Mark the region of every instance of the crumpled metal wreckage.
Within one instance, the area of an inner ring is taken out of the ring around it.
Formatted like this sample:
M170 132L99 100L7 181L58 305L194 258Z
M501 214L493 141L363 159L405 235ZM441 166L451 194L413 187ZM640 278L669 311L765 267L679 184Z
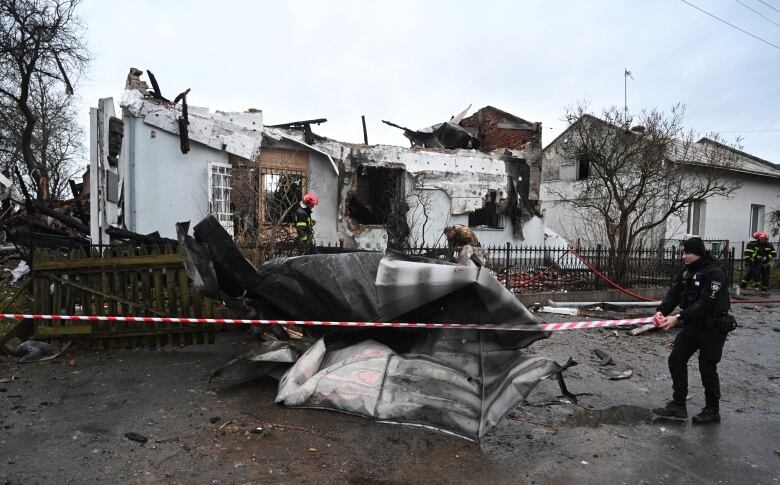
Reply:
M549 332L519 332L515 331L375 328L304 327L305 338L261 342L258 348L238 357L212 375L226 383L242 382L266 375L280 379L276 402L291 407L322 408L373 418L379 421L432 428L476 441L491 431L503 417L521 403L541 380L556 375L564 394L576 401L566 390L561 372L575 363L571 360L562 365L527 350L531 343L549 336ZM314 255L274 259L255 269L242 255L219 223L210 215L194 227L194 238L188 235L188 222L176 226L185 251L185 267L199 293L223 300L246 318L308 320L509 323L536 323L534 316L484 268L461 266L389 251L385 254L368 252Z

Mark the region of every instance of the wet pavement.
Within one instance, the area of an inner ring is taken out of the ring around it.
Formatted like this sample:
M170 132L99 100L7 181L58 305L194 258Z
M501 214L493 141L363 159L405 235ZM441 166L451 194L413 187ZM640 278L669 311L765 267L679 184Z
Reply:
M580 364L566 371L569 390L580 395L578 406L564 401L554 378L545 381L480 444L423 429L381 424L360 418L327 411L282 408L273 404L277 384L269 378L224 389L208 382L209 372L254 344L247 334L237 332L219 333L218 344L177 349L86 352L73 347L66 358L21 366L4 357L0 366L0 483L249 483L268 482L291 483L560 483L735 483L778 483L780 479L780 361L777 350L780 337L780 305L755 307L742 305L735 312L742 326L727 341L720 370L722 386L722 424L696 427L683 420L655 418L649 410L668 401L671 391L666 362L674 332L649 332L632 338L625 331L593 330L562 332L533 345L533 350L563 363L570 355ZM691 360L689 416L704 406L695 358ZM629 379L607 380L606 371L629 368L633 371ZM602 367L593 349L607 351L617 362ZM148 439L143 445L124 436L132 431Z

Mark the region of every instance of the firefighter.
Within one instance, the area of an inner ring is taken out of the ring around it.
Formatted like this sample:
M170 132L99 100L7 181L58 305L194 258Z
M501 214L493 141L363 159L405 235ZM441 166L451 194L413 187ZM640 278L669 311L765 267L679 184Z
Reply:
M673 398L665 407L653 409L654 414L666 417L687 418L686 400L688 393L688 359L698 351L699 369L705 393L705 407L692 420L693 424L708 424L720 421L719 402L721 398L717 365L720 361L727 333L735 328L736 322L728 313L730 308L729 285L727 276L717 261L706 251L703 241L697 236L684 241L682 259L685 267L676 277L672 286L659 306L653 320L656 325L665 330L678 326L683 326L675 340L668 362L673 388ZM678 315L668 316L678 304L682 310Z
M296 241L301 251L305 254L312 252L314 248L314 234L313 227L315 223L311 216L313 207L318 204L318 199L315 194L309 193L304 195L295 212Z
M445 227L443 232L447 239L449 249L458 250L457 262L460 264L469 264L472 255L475 254L475 248L480 247L480 242L472 229L467 226L460 224ZM481 254L476 255L481 257ZM481 262L484 266L484 261Z
M768 242L769 237L766 232L758 231L753 234L755 241L751 241L746 247L744 251L744 259L748 264L748 271L746 275L740 283L740 288L746 288L751 281L761 291L768 292L769 286L769 275L772 261L776 258L776 252L772 244Z

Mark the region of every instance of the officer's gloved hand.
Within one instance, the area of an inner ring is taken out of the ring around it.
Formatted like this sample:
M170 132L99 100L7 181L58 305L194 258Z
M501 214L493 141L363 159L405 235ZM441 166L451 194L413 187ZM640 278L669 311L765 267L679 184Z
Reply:
M665 324L666 320L666 317L660 312L658 312L653 316L652 320L652 324L653 323L655 327L659 327L664 324Z

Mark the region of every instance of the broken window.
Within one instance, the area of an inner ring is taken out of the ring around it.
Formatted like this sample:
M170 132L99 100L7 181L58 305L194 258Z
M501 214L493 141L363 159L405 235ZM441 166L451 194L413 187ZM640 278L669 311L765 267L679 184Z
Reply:
M588 178L590 174L590 163L587 157L581 157L577 164L577 169L576 180L584 180Z
M306 177L305 172L297 170L284 170L276 168L261 168L260 187L261 191L260 208L261 219L264 224L294 223L295 215L295 205L300 202L305 191L306 183Z
M361 225L380 225L385 227L388 235L388 248L401 248L406 245L410 233L410 229L406 217L410 207L406 199L405 180L405 169L395 168L362 166L358 168L352 188L347 198L347 212L353 223Z
M209 162L209 213L214 216L231 236L233 235L233 218L230 199L231 185L231 166L227 164L216 162Z
M498 194L496 190L491 190L487 193L484 206L469 214L469 227L484 227L498 229L503 229L505 225L504 217L499 202Z

